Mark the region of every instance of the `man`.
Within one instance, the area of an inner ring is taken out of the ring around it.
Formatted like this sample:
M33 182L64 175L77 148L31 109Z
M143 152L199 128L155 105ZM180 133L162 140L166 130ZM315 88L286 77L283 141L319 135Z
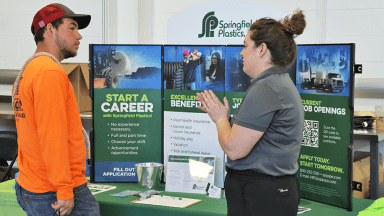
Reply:
M195 90L196 73L196 69L201 63L202 65L201 57L201 53L196 49L194 49L190 54L188 50L184 50L183 55L185 59L184 60L184 66L183 70L184 72L184 76L185 90Z
M90 22L90 15L75 14L72 10L61 4L50 4L38 11L34 17L31 28L37 47L35 55L42 55L27 61L25 68L19 75L14 87L14 104L19 104L14 108L18 138L18 161L19 173L16 186L16 192L18 203L28 215L52 215L56 213L62 215L100 215L98 203L93 197L87 186L88 181L84 176L86 168L86 150L82 133L82 125L73 88L65 72L59 63L64 59L76 56L82 37L77 30L86 28Z

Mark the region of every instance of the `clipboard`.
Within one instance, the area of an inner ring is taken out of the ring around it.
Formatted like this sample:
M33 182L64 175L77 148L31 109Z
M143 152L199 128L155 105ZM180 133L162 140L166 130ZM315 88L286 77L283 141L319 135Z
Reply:
M159 195L154 195L149 198L145 200L141 201L137 200L131 201L131 203L143 204L152 205L163 206L181 208L185 208L202 201L202 200L197 199L193 199L177 197L163 197Z

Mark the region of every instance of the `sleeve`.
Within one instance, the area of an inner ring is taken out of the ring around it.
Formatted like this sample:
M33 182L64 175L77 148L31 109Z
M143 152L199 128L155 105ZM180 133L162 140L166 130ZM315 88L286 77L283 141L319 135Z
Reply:
M276 111L282 108L281 104L279 100L275 91L269 87L263 84L261 84L252 88L245 96L239 109L235 114L233 123L244 127L262 132L265 132L272 121Z
M42 157L44 161L47 171L47 178L57 189L57 198L63 200L73 199L73 187L74 185L72 181L69 161L68 142L67 119L66 104L69 85L68 79L63 72L55 70L48 70L50 71L45 71L36 77L33 88L35 115L37 132L40 144Z

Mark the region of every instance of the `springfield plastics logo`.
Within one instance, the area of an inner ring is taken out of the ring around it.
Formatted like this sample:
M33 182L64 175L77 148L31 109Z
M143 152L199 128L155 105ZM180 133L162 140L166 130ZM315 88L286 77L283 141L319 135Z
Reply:
M250 21L242 20L235 22L231 20L230 22L225 22L227 21L221 20L219 21L217 17L213 15L216 13L212 11L207 13L204 17L202 21L202 33L198 34L198 38L207 37L215 37L215 31L214 31L218 26L218 37L245 37L246 33L253 22L252 19Z
M203 186L197 186L195 183L192 188L192 190L203 190L206 188Z
M200 38L205 36L208 37L214 37L214 31L213 31L218 25L218 19L214 16L214 12L212 11L213 12L208 12L204 17L202 23L202 33L197 36Z

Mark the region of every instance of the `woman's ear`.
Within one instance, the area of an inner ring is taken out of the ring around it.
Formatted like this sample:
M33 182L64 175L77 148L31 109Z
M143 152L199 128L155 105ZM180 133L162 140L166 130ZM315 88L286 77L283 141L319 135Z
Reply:
M267 53L267 49L268 49L266 44L264 43L263 43L259 46L261 47L260 52L260 57L262 57Z

